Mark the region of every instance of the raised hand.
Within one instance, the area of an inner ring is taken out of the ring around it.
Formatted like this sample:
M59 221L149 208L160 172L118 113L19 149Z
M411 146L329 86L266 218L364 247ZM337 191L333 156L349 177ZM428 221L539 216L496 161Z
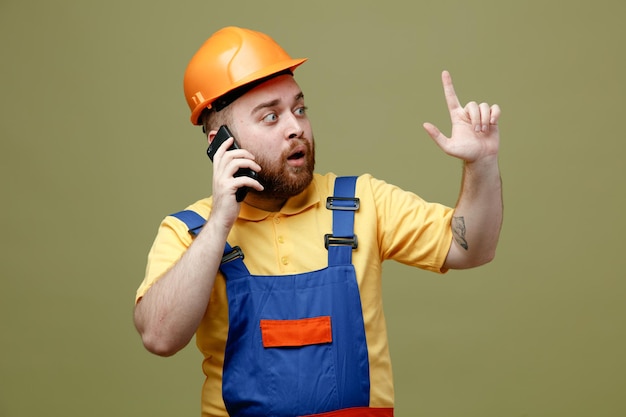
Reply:
M240 207L235 200L235 196L238 189L244 186L253 188L259 191L264 189L258 181L247 176L235 176L236 172L241 169L250 169L257 172L262 168L254 161L254 157L249 151L242 149L228 150L235 140L231 137L221 144L213 156L213 182L212 191L213 203L212 216L222 216L224 225L230 229L235 221L238 215Z
M501 113L500 107L496 104L492 105L470 101L463 108L455 92L451 77L448 71L442 71L442 82L445 96L451 120L452 127L451 136L447 137L435 126L430 123L424 123L423 127L440 148L447 154L471 163L485 158L496 157L499 149L499 131L497 123Z

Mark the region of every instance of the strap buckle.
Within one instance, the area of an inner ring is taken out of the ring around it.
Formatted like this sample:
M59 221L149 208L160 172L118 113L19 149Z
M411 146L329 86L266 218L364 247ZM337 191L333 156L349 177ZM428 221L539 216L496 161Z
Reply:
M244 259L244 254L240 247L238 246L234 246L231 251L226 254L223 255L221 262L222 264L227 263L239 258Z
M349 211L355 211L359 210L360 206L360 199L351 197L340 197L328 196L326 203L326 208L330 210Z
M325 248L327 249L331 246L350 246L354 249L358 248L358 240L356 234L352 237L341 237L335 236L331 234L325 234L324 239Z

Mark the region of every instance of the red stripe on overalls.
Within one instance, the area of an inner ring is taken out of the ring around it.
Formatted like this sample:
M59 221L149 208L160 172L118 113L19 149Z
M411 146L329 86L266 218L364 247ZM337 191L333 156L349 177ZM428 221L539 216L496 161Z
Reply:
M394 408L380 408L358 407L354 407L356 408L351 408L340 410L317 414L305 416L298 416L301 417L393 417Z

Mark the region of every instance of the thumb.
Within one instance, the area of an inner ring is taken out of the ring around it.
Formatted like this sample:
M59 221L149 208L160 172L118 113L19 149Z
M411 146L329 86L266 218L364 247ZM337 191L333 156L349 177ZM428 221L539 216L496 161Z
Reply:
M441 132L436 126L430 123L425 123L424 122L423 127L429 135L438 145L438 146L443 147L448 140L448 138L444 135Z

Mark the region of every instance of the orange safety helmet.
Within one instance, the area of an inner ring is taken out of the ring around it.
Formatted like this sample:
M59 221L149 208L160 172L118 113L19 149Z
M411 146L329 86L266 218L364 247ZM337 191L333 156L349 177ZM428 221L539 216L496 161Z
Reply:
M307 59L293 59L270 37L263 33L237 27L226 27L216 32L202 45L189 62L184 77L184 91L186 99L191 111L191 122L195 125L199 125L199 116L205 108L214 108L214 103L217 99L238 88L262 80L275 74L293 70ZM234 98L224 104L224 106L229 104Z

